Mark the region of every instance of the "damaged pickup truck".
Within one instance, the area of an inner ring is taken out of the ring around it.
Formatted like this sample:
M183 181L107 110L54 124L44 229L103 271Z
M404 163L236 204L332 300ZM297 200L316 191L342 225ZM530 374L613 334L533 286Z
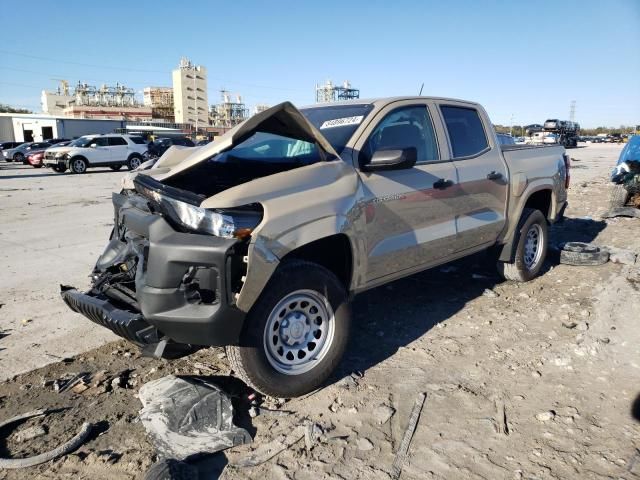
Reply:
M109 243L93 269L91 289L85 294L71 287L62 287L62 297L69 307L159 357L174 358L207 346L225 346L233 371L257 391L277 397L296 397L317 388L331 375L347 346L350 327L349 299L357 293L485 249L495 249L499 272L509 280L528 281L540 273L547 252L548 224L561 219L566 203L570 161L561 146L500 145L488 116L480 105L467 101L426 97L404 97L317 105L299 110L287 101L254 116L210 144L199 148L171 147L151 169L130 173L122 192L113 194L115 225Z

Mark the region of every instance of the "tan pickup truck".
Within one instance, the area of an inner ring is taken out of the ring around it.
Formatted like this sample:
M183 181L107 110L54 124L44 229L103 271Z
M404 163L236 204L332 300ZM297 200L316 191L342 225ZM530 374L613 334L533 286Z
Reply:
M495 248L499 271L508 280L527 281L538 275L547 254L548 224L561 219L566 203L570 161L561 146L500 146L484 108L474 102L432 97L401 97L317 105L298 110L288 101L256 115L207 146L196 148L171 147L151 169L131 173L122 192L113 194L115 225L109 244L93 269L91 290L83 293L71 287L62 287L63 300L74 310L141 346L147 353L168 358L184 355L204 346L225 346L234 372L259 392L280 397L298 396L321 386L338 364L348 342L350 326L349 299L360 292L485 249Z

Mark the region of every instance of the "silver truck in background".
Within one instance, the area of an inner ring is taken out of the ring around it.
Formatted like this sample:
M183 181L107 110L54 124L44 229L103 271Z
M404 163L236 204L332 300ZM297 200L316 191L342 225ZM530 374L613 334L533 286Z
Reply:
M316 105L298 110L288 101L256 115L207 146L192 148L171 147L151 169L130 173L122 192L113 194L115 225L111 239L92 272L93 287L86 293L64 286L61 295L70 308L141 346L155 356L176 357L205 346L225 346L234 372L256 390L277 397L299 396L320 386L337 366L347 345L350 327L349 299L360 292L485 249L496 248L498 270L507 280L528 281L540 273L547 251L548 225L561 218L566 204L570 162L562 146L500 145L485 110L475 102L433 97L402 97Z

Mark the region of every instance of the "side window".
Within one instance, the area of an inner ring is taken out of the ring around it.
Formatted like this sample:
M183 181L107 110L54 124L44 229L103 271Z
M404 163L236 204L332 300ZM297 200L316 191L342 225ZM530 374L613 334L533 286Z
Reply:
M135 136L133 136L129 138L133 143L138 144L146 144L145 140L141 137Z
M380 150L416 148L417 154L417 162L431 161L438 160L439 156L436 137L427 107L423 105L417 106L402 107L389 113L382 119L368 139L360 155L360 164L367 164L375 151Z
M120 137L107 137L110 146L119 146L128 145L127 141L124 138Z
M90 144L95 144L99 147L103 147L108 145L107 138L105 137L98 137L91 140Z
M477 154L484 150L488 147L488 143L481 120L476 109L471 108L448 106L441 106L441 110L444 118L448 133L453 155L455 158L469 156Z

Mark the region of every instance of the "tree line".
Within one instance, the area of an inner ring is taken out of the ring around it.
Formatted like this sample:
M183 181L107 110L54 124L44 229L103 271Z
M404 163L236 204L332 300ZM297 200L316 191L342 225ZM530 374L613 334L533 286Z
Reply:
M636 127L632 126L622 125L618 127L608 127L602 126L595 128L580 128L580 135L587 136L594 136L600 134L611 134L615 133L624 134L632 134L640 131L640 125ZM513 136L525 136L525 126L517 125L512 126L494 125L495 128L498 133L505 133L507 134L511 132Z
M33 113L33 112L27 109L17 108L11 107L10 105L4 104L0 104L0 113Z

